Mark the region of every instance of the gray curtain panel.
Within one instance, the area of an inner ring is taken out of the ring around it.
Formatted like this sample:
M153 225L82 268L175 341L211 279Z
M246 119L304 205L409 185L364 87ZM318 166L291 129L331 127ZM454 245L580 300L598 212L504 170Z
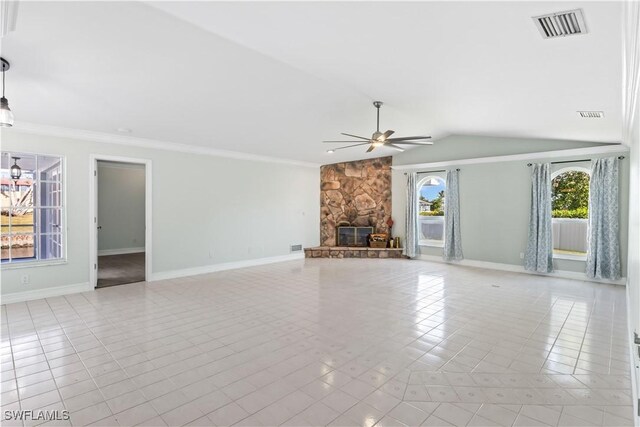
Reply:
M419 253L418 220L418 200L417 177L417 173L407 173L407 191L406 196L407 202L406 206L405 227L405 245L403 251L403 255L414 259Z
M619 240L619 160L615 157L592 160L589 196L588 245L586 268L587 277L593 278L617 280L621 276Z
M445 217L445 225L443 258L447 261L458 261L463 259L460 230L459 192L459 172L456 170L448 170L446 176L445 199Z
M531 203L530 212L528 239L524 261L525 270L543 273L547 273L553 270L552 214L551 210L551 189L550 166L549 162L544 164L533 164L532 169Z

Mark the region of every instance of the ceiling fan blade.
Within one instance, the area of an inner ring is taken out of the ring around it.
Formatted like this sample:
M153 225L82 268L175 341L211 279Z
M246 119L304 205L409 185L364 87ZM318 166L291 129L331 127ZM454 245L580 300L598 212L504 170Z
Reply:
M365 151L368 153L372 151L376 148L375 145L371 144L369 148Z
M388 143L383 145L394 149L398 151L402 152L406 151L404 149L396 145L391 143Z
M429 139L431 139L431 136L410 136L408 137L402 137L390 138L387 140L391 141L410 140Z
M360 143L346 146L330 149L334 151L349 148L365 145L369 144L369 142L362 142L364 143Z
M358 142L360 141L348 140L330 140L328 141L321 141L324 143L349 143ZM362 143L366 143L368 142L364 142Z
M394 132L393 130L388 130L383 134L384 140L387 140L389 136L390 136L395 133Z
M345 133L340 133L343 135L352 137L369 141L370 139L371 138L359 136L351 134Z
M409 145L417 145L422 146L429 145L433 145L434 143L430 141L396 141L392 143L394 144Z

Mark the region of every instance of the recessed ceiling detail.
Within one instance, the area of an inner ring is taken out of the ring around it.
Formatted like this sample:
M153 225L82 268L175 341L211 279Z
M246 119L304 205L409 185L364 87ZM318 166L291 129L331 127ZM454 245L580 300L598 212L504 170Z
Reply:
M563 37L573 35L587 34L586 27L581 9L573 10L532 17L543 38L547 39L552 38Z

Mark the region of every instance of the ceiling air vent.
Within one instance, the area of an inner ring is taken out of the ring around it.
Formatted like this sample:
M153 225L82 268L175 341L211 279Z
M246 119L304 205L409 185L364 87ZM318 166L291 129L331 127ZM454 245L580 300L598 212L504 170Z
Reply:
M552 38L583 34L587 33L586 27L581 9L567 11L532 17L541 34L545 39Z
M604 112L602 111L578 111L580 117L585 118L603 118L604 116Z

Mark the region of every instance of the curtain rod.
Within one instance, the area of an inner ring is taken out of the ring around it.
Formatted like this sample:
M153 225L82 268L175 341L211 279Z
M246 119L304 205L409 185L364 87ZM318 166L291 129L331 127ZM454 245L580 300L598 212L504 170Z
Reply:
M430 173L447 172L447 170L433 170L431 171L421 171L415 172L418 174ZM457 171L460 171L460 169L458 168L454 169ZM405 172L404 175L407 175L407 172Z
M554 162L549 163L551 164L562 164L566 163L585 162L593 160L591 159L582 159L578 160L560 161ZM621 160L625 158L625 156L618 156L618 159ZM529 167L533 165L532 163L528 163L527 166Z

